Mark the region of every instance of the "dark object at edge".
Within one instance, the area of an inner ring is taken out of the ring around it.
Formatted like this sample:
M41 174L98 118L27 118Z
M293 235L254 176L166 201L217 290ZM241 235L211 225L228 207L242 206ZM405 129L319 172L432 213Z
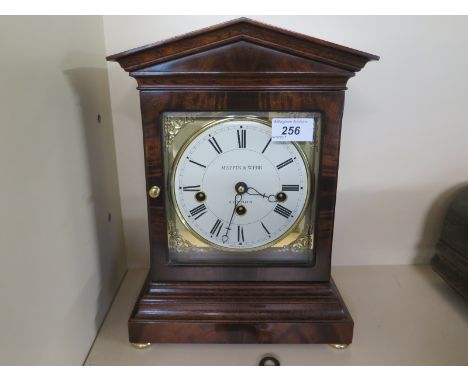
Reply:
M441 276L446 282L466 299L468 300L468 186L459 193L451 204L446 215L440 239L436 247L436 253L431 262L433 270Z

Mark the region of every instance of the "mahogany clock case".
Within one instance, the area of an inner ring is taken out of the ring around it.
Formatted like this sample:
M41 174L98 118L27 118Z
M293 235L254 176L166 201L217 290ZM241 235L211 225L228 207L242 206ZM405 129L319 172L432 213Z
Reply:
M370 60L377 60L376 56L263 24L247 19L239 19L186 35L108 57L112 61L116 61L137 80L141 105L147 190L156 185L161 188L161 197L148 199L148 210L151 266L149 276L129 322L131 342L301 343L351 343L353 322L330 276L330 271L341 127L346 82ZM316 213L314 239L314 262L301 266L257 264L247 266L219 265L173 265L168 260L168 235L163 154L163 112L196 112L318 112L321 116L320 164L317 177Z

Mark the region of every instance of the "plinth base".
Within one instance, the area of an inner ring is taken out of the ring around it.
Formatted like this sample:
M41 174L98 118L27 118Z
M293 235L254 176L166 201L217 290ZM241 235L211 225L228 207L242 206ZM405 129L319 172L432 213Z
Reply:
M162 283L146 282L129 321L129 338L131 343L227 343L238 344L261 343L267 344L276 343L300 344L307 343L342 344L346 345L352 343L353 321L333 281L316 283L217 283L186 282Z

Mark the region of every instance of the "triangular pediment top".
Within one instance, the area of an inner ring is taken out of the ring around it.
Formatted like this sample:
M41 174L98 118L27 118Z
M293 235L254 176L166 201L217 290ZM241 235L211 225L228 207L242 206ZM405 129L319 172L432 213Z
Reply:
M275 27L245 18L241 18L207 28L177 37L124 52L107 57L108 61L116 61L128 72L139 71L146 68L185 57L194 55L221 47L239 41L249 42L256 45L282 52L350 72L359 71L369 60L379 60L377 56L304 35Z
M266 47L257 44L249 41L241 40L186 56L146 67L136 72L139 74L148 74L152 72L181 73L197 72L202 73L294 73L323 73L337 75L350 76L349 71L342 70L333 66Z

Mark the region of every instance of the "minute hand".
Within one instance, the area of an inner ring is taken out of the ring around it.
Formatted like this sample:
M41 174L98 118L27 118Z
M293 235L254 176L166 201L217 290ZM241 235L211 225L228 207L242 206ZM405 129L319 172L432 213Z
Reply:
M229 240L229 236L230 226L231 226L235 211L236 211L236 207L239 205L242 200L243 195L239 193L236 193L234 200L234 206L230 220L228 225L226 229L226 233L222 236L222 240L224 244L225 243ZM239 200L238 198L239 196Z
M268 201L269 202L273 203L277 201L277 199L275 195L273 194L268 195L264 193L260 193L259 191L252 187L248 187L246 192L248 195L257 196L261 196L262 198L266 198Z

